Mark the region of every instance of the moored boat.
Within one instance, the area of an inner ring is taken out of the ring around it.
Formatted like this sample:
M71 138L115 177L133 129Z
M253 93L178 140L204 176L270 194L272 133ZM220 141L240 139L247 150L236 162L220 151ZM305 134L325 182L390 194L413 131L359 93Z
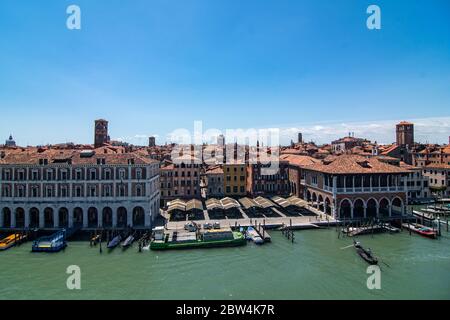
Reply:
M109 249L112 249L119 245L120 242L122 238L120 235L118 235L112 239L107 245L108 250Z
M128 248L133 243L135 238L133 237L135 236L131 235L129 236L123 241L121 245L123 249L124 248Z
M430 228L416 223L412 223L408 224L407 223L403 223L403 227L410 230L415 232L422 236L427 237L432 239L436 239L437 237L437 231Z
M0 251L2 250L6 250L10 248L20 242L26 239L26 235L18 234L20 233L14 233L16 234L12 234L0 240Z
M240 246L246 244L246 240L242 233L238 232L234 232L229 229L214 229L196 233L182 233L174 232L171 234L167 234L164 232L164 228L155 228L153 234L153 238L150 245L150 249L155 250L182 249L202 248L221 247Z
M263 244L264 242L264 241L260 236L256 230L252 227L248 227L246 233L247 238L252 241L256 244Z

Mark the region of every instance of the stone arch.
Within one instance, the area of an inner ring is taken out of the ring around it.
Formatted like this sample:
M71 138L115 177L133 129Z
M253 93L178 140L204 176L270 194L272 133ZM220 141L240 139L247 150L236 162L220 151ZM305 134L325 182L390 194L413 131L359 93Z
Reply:
M403 200L399 197L396 197L392 199L392 214L395 215L402 215L403 213L403 208L404 208L403 204Z
M2 210L1 215L2 213L3 222L1 226L0 227L6 228L10 228L11 226L11 209L7 207L4 207Z
M112 227L113 221L113 212L111 208L109 207L105 207L102 211L102 216L103 222L102 220L103 227Z
M363 199L359 198L358 197L355 201L354 199L353 208L354 206L353 213L353 217L356 218L363 218L364 216L364 211L365 203Z
M309 203L311 201L312 195L311 197L311 192L308 190L307 189L306 195L306 199Z
M31 228L38 228L39 226L40 219L39 214L39 210L36 208L34 207L29 210L30 219L29 224L30 229Z
M319 211L325 212L324 211L324 202L323 197L320 193L318 199L319 204L318 202L318 207Z
M138 206L133 209L133 216L132 214L133 220L133 226L144 226L145 224L145 211L142 207Z
M317 201L317 195L314 191L312 194L312 201L314 205Z
M68 228L69 224L69 212L67 208L63 207L62 207L58 210L58 214L59 226L61 228Z
M117 227L126 227L128 226L127 215L127 209L124 207L119 207L117 210Z
M87 212L88 214L88 227L90 228L94 228L98 227L98 212L97 208L93 207L89 207Z
M52 228L54 225L53 209L49 207L46 207L44 210L44 227L47 228Z
M366 212L366 216L369 218L373 218L377 217L377 209L378 203L376 199L372 198L370 198L367 202L366 206L367 206Z
M339 217L342 218L351 218L351 211L352 205L350 200L346 198L346 199L341 200L339 207Z
M18 228L24 228L25 226L25 210L21 207L17 207L15 211L15 227Z
M389 215L390 202L386 197L385 199L384 197L380 199L379 204L379 215L383 217L388 217Z
M79 227L83 226L83 209L79 207L77 207L73 209L73 225Z
M325 210L326 214L330 215L332 214L331 201L329 197L326 197L325 200Z

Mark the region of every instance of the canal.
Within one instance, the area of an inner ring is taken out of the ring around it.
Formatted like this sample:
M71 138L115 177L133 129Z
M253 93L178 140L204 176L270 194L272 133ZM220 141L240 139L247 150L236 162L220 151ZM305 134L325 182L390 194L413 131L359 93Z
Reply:
M446 231L439 240L432 240L408 233L368 235L358 238L365 247L370 247L381 260L381 290L369 290L366 285L368 275L366 271L367 265L355 252L354 248L340 249L352 243L351 238L338 239L335 229L297 231L294 245L278 232L272 231L272 242L261 247L249 243L247 247L156 252L149 251L138 253L136 245L125 251L119 248L109 253L104 247L103 254L99 253L98 247L89 247L88 242L71 242L64 252L53 254L31 253L31 242L0 253L0 299L450 299L450 237ZM77 264L81 270L81 290L68 290L66 286L66 267Z

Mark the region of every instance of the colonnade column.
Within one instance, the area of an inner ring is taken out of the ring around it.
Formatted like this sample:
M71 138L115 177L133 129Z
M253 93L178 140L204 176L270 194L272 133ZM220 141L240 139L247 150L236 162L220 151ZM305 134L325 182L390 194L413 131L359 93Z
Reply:
M45 209L43 210L39 210L39 228L41 228L41 229L45 227L45 217L44 213Z
M73 223L74 217L73 210L72 208L68 208L68 227L71 228L73 227Z
M98 210L97 214L98 220L98 227L101 228L103 227L103 212L102 210Z
M27 212L26 210L24 214L25 218L25 222L24 224L25 228L28 228L30 224L30 214L28 209Z
M53 213L53 218L54 228L58 228L59 226L59 214L58 210L54 210Z
M87 228L88 226L88 209L83 209L83 228Z
M113 211L112 214L112 227L115 228L117 227L117 209Z
M15 228L16 226L16 210L12 211L11 212L11 228Z
M151 223L152 209L153 205L150 205L150 208L148 212L145 212L144 217L145 219L144 224L146 227L150 227Z

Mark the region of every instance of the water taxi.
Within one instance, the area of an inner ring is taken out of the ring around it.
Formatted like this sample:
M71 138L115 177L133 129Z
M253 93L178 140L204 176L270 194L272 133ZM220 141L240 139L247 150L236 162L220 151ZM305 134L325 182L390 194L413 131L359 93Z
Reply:
M26 235L18 234L20 233L14 233L16 234L12 234L0 240L0 251L2 250L6 250L10 248L20 242L26 239Z
M252 227L248 227L246 233L247 239L252 241L256 244L263 244L264 242L264 241L256 230Z
M416 223L406 224L408 223L403 223L403 227L410 230L415 232L425 237L427 237L433 239L437 239L437 231L425 226Z
M153 237L149 249L156 250L202 248L221 247L240 246L246 244L246 240L242 233L238 232L234 232L228 228L224 228L193 232L179 232L175 231L171 233L166 233L164 227L157 227L153 229Z

